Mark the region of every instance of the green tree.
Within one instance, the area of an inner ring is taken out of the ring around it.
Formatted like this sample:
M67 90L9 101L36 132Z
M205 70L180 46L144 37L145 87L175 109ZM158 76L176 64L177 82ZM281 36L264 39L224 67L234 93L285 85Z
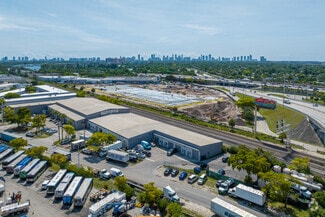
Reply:
M233 132L235 124L237 123L235 121L232 117L228 122L228 124L231 128L232 133Z
M36 91L36 87L32 86L26 86L25 88L25 92L30 93L35 93Z
M15 110L11 107L7 106L9 107L5 107L4 110L4 117L5 121L6 121L12 124L15 123L17 123L18 116L15 112Z
M10 146L11 146L17 150L19 150L28 145L28 144L27 140L26 140L22 138L16 138L9 142Z
M36 146L32 147L26 150L25 152L28 156L32 156L33 157L42 159L43 155L45 152L46 150L47 152L48 148L44 146Z
M67 163L67 157L65 155L61 154L53 154L50 158L51 162L55 163L59 165L61 166L59 167L63 167L64 164Z
M161 210L166 210L167 207L170 202L165 198L163 198L159 200L157 204L160 211Z
M243 170L247 170L246 171L248 175L247 180L251 180L251 174L255 174L258 175L260 171L261 172L266 172L270 170L271 165L268 161L264 156L260 156L255 150L251 150L245 146L241 144L238 148L238 152L236 154L232 154L228 160L227 163L232 166L233 169Z
M29 108L25 107L20 107L22 108L18 108L17 113L16 113L18 117L17 118L17 122L18 126L27 126L28 123L31 122L32 118L31 117L31 113Z
M116 137L112 134L109 134L101 132L95 132L87 141L87 145L100 146L107 144L110 144L116 141Z
M294 158L288 166L288 168L292 170L296 170L301 173L303 173L310 174L309 159L306 157L301 158L297 157L295 158Z
M315 203L314 206L313 204L309 210L309 216L312 217L324 217L325 215L325 209L321 207L316 205Z
M323 207L324 209L325 207L325 191L317 191L317 192L313 194L313 196L319 205Z
M68 136L69 138L73 137L71 136L74 135L76 131L74 127L72 125L66 124L63 126L63 128L65 132Z
M86 92L84 91L78 91L76 95L78 97L85 97L86 96Z
M32 126L36 128L38 132L40 129L41 128L42 128L46 126L46 115L44 114L37 114L39 115L35 115L32 120Z
M284 132L283 132L279 134L279 138L281 141L281 143L284 143L284 141L287 137L286 133Z
M7 93L4 95L5 100L6 99L20 98L20 94L16 93L11 92Z
M243 97L245 98L240 98L236 103L237 106L241 108L247 107L254 108L255 104L254 102L254 98Z
M152 205L160 199L163 194L162 190L161 190L155 186L153 182L151 182L149 183L144 185L144 189L146 189L138 195L138 197L139 201L143 203L147 203L151 205Z
M181 216L182 212L182 206L178 203L173 202L171 203L167 206L167 212L169 215L169 216L173 217L177 217Z
M269 171L265 173L262 172L258 174L262 179L266 181L266 186L261 189L274 201L284 202L285 204L285 209L287 206L288 198L291 192L291 183L290 178L288 175L280 173L274 173L273 171Z
M93 89L92 87L91 92L93 95L96 91L96 89L94 88Z

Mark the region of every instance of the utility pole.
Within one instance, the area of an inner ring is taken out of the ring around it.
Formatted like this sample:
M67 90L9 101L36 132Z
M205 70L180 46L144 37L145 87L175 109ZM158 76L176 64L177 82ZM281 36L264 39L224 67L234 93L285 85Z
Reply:
M254 133L253 131L254 135L254 139L256 137L257 123L257 107L255 104L254 111L254 131L253 129Z

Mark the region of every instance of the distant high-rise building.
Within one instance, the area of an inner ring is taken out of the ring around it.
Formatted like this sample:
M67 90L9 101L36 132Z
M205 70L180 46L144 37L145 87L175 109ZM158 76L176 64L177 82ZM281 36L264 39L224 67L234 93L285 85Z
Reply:
M142 60L141 59L141 57L139 53L138 55L138 61Z
M260 57L260 62L266 62L268 60L263 56Z

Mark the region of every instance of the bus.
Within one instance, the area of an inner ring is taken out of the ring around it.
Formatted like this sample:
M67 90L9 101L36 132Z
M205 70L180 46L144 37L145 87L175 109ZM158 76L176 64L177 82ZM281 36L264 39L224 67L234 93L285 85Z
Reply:
M63 150L64 149L57 149L59 148L55 149L52 155L55 154L62 154L67 157L67 161L70 161L71 159L71 152Z
M13 148L9 148L7 149L0 154L0 161L5 158L13 152L15 150Z
M30 172L29 171L26 177L26 181L30 183L36 181L41 174L47 169L47 161L43 161L39 162Z
M63 198L63 205L71 205L73 201L73 198L75 194L80 186L82 182L83 177L79 176L76 176L73 180L64 194L62 200Z
M55 190L58 186L60 182L66 173L68 171L65 169L60 169L56 174L51 180L49 184L48 183L47 192L48 196L50 194L54 194L55 192Z
M19 151L17 152L4 160L2 163L2 167L5 171L6 169L6 167L13 161L25 152L23 151Z
M19 163L14 169L14 176L19 176L21 170L27 166L33 159L33 157L25 157L27 158L23 158L25 159Z
M9 164L6 168L6 172L8 173L12 173L14 172L14 168L22 162L27 156L28 155L25 154L21 155Z
M76 194L74 198L74 206L77 207L82 207L86 201L89 194L92 189L93 183L93 179L91 178L85 178Z
M8 147L8 146L1 144L0 145L0 153L1 153L7 149Z
M40 161L40 159L36 158L38 159L33 159L29 164L20 171L19 175L20 179L26 179L26 177L29 171L30 172Z
M64 177L58 186L55 190L54 196L55 194L55 199L60 199L62 198L65 191L74 177L76 175L72 172L68 172Z

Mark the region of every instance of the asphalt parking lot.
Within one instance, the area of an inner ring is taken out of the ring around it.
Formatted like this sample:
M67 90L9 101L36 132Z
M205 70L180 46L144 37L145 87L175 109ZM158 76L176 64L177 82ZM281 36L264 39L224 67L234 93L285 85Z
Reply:
M202 206L208 207L207 202L215 196L215 192L205 186L200 186L195 183L194 185L188 185L186 181L179 181L178 176L174 177L164 177L162 169L164 165L168 165L183 169L192 169L197 165L187 160L176 154L172 156L166 156L166 150L154 146L151 151L152 155L135 164L131 163L128 166L114 163L115 162L108 162L103 158L83 154L76 152L72 152L72 161L76 163L79 161L81 166L89 166L95 169L107 169L114 167L121 169L127 178L143 184L150 182L154 182L156 186L161 187L171 184L176 191L179 192L179 196L186 198L191 201L196 201ZM47 198L44 192L39 191L38 187L42 181L46 179L47 175L45 173L40 179L31 186L27 186L27 190L33 190L34 199L32 200L38 201L37 197L40 197L40 201L45 204L48 204L55 215L48 215L51 216L85 216L88 211L87 204L81 213L75 210L62 208L60 204L54 203L52 198ZM208 163L210 170L217 172L221 167L226 171L226 175L238 179L242 179L245 177L246 173L242 171L235 171L229 166L221 161L223 154L203 163ZM48 147L47 155L52 154L54 149L53 142L58 140L58 133L55 133L46 138L26 137L24 132L17 134L30 141L28 142L34 146L38 146L42 145ZM52 122L47 122L46 127L57 129L57 126ZM202 195L202 199L198 202L193 192ZM42 210L38 211L37 209L34 210L32 201L31 211L32 209L37 217L36 213L42 213ZM83 135L83 131L77 132L77 137ZM12 189L23 188L21 184ZM66 145L61 147L69 150L69 146Z

